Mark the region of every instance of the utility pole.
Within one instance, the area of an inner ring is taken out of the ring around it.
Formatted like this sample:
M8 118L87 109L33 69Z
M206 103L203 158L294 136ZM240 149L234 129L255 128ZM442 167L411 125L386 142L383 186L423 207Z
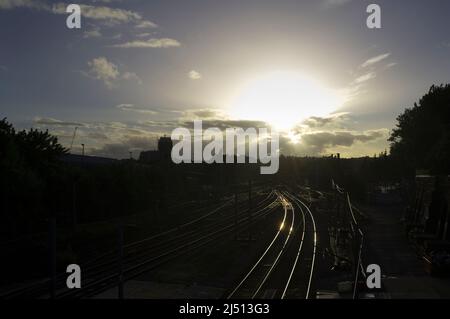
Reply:
M76 134L78 127L75 127L74 130L70 146L69 151L70 152L71 152L74 140L76 136Z
M338 221L340 221L341 215L341 200L339 191L338 191L336 187L335 193L336 197L335 196L336 200L336 207L337 217Z
M237 239L237 235L238 217L238 210L237 195L237 191L235 187L234 198L234 217L235 235L235 240Z
M77 198L76 185L77 181L74 181L72 186L72 215L73 229L76 230L77 225L78 221L77 214L77 207L76 202L77 204Z
M50 295L51 299L56 299L56 221L53 217L49 220L49 224L48 249L49 262L50 284Z
M249 240L252 240L252 182L253 181L249 180L249 192L248 196L249 202L248 214L249 228Z
M118 228L118 296L119 300L124 298L123 275L123 248L124 244L123 227L123 222L120 218Z
M86 155L85 154L85 144L81 144L82 148L82 156Z

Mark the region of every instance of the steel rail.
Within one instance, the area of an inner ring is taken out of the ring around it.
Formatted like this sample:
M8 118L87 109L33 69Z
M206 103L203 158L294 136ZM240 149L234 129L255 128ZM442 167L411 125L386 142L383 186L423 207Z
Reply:
M303 203L303 201L296 196L291 194L290 193L290 198L294 200L297 204L297 206L301 208L300 204L301 205L306 209L311 219L313 226L313 249L311 267L308 283L306 295L306 299L309 299L313 275L314 273L315 261L317 249L317 230L315 220L313 215L311 211L307 205Z
M287 281L281 297L281 299L284 299L285 297L294 273L297 266L300 255L302 251L305 235L306 230L306 226L305 215L303 209L300 207L301 214L302 218L302 222L303 226L302 235L300 242L299 248L297 252L297 254ZM292 209L294 210L294 208L292 205Z
M190 242L185 243L172 249L169 251L165 251L159 255L146 260L138 264L127 267L124 271L126 280L131 279L147 271L185 253L191 250L207 245L217 238L230 232L234 231L234 224L230 224L212 233L207 234ZM72 291L67 291L57 296L62 298L73 297L89 297L116 285L117 285L117 273L113 273L97 280L94 279L91 283L85 284L82 290ZM262 215L267 214L274 208L272 203L260 211ZM250 222L249 217L245 218L249 224ZM253 223L257 221L255 217L252 222ZM241 223L240 227L247 226ZM155 262L155 265L150 263ZM268 211L264 213L265 210L269 210ZM257 217L261 216L253 216Z
M240 288L247 280L258 266L270 250L275 242L278 238L283 228L279 226L279 228L272 240L266 248L262 255L260 257L250 270L239 283L227 297L226 299L230 299ZM281 225L284 225L287 215L287 211L285 208L283 219Z
M152 247L142 247L144 243L148 242L152 239L156 239L165 235L167 235L173 232L194 224L211 216L216 213L229 204L231 200L227 200L227 201L212 211L198 218L168 230L164 232L153 235L145 239L125 245L124 248L131 249L138 247L143 250L145 248L145 251ZM7 299L20 297L22 295L35 296L39 293L41 297L47 290L50 279L44 279L31 285L11 290L1 294L1 298ZM114 261L116 257L115 251L110 251L99 256L94 259L89 261L84 264L83 269L83 273L95 273L90 275L94 277L97 275L94 270L99 268L99 267L107 265L106 268L115 267ZM273 193L273 189L265 199L258 203L258 207L269 200ZM65 282L66 274L59 274L57 278L60 283ZM169 241L175 241L171 238L163 242L153 245L154 248L165 244ZM176 237L180 238L190 236L194 232L189 232ZM226 216L225 221L235 217L233 216ZM238 215L243 215L246 210L242 210ZM99 262L105 258L109 258L110 259L103 262Z
M274 261L256 290L252 295L252 299L256 298L256 297L261 289L264 285L271 274L274 268L277 266L280 259L291 237L292 232L295 224L295 213L293 208L290 204L285 206L284 205L285 212L286 212L289 206L290 205L290 206L292 213L292 220L288 235L285 240L282 247ZM282 225L284 226L284 222Z

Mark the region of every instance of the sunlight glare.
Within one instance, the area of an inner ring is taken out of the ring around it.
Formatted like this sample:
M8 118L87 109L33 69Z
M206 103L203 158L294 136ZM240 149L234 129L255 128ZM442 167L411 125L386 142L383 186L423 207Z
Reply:
M231 104L230 109L230 113L233 117L244 120L257 120L264 121L271 125L276 129L282 131L290 131L295 125L312 116L327 116L341 107L344 102L343 96L334 90L328 89L316 82L305 77L298 72L272 72L244 86L238 95Z

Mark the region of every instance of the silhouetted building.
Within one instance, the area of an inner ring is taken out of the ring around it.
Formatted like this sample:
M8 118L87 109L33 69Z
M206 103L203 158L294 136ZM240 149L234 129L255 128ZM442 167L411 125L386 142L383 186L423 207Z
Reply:
M171 152L173 145L173 143L170 137L163 136L165 137L160 137L158 143L158 150L161 155L161 159L167 161L171 159Z
M149 163L162 162L167 162L171 160L171 152L173 145L173 143L170 137L163 136L165 137L160 137L158 141L158 150L142 151L140 154L139 160L143 162Z

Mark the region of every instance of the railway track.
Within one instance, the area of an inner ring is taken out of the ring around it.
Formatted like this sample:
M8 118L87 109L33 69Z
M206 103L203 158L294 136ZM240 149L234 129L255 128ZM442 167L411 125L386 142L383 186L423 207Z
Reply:
M231 204L231 199L207 214L191 221L164 232L124 246L124 251L122 273L122 281L128 280L157 267L181 255L208 245L218 238L234 231L242 230L246 227L271 211L277 204L277 200L272 191L256 205L251 218L244 203L239 205L237 214L224 214L224 210ZM65 287L66 274L60 274L57 278L57 298L83 298L90 297L118 284L119 271L117 253L112 251L102 255L95 259L82 265L82 276L83 280L81 289L70 290ZM49 297L48 293L49 279L29 287L25 287L2 295L2 299Z
M315 265L315 259L317 244L317 235L314 217L308 207L301 199L289 192L285 191L277 193L282 199L284 210L284 215L279 228L270 242L260 257L234 288L225 296L229 299L256 299L311 298L312 284Z
M246 211L240 212L237 224L234 223L233 216L212 226L206 228L202 227L200 232L193 234L189 234L189 238L183 237L169 248L165 246L157 248L151 251L147 251L142 255L137 256L133 259L124 259L123 280L130 280L184 254L188 253L211 244L221 237L231 234L236 231L241 231L247 228L250 224L255 222L260 218L265 216L271 212L278 204L276 199L271 200L269 195L258 207L250 218ZM73 290L67 290L63 293L59 294L57 298L82 298L91 297L101 292L118 284L118 271L112 269L109 276L105 276L105 270L102 271L103 275L90 281L85 281L84 285L81 289Z
M293 204L301 213L304 223L302 239L301 243L297 252L296 258L291 271L290 278L285 287L285 291L282 298L299 299L297 298L308 299L312 298L313 292L313 279L316 263L317 245L318 243L316 223L313 215L309 207L305 204L303 200L294 194L285 192L286 196L291 199Z

